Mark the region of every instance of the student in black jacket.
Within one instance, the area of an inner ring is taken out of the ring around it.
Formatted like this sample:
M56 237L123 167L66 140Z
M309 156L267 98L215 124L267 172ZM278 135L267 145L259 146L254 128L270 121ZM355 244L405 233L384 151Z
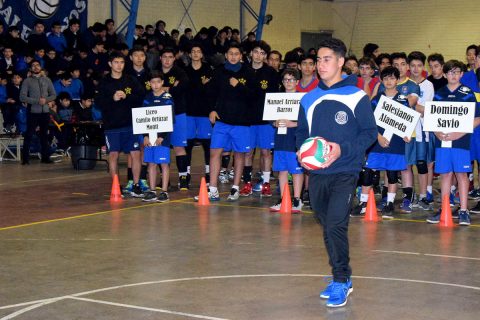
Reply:
M210 168L210 173L211 177L210 182L209 197L211 201L219 201L219 195L217 187L221 161L221 157L223 150L229 151L233 149L235 157L235 162L234 166L235 170L234 181L228 200L233 201L239 199L239 186L244 164L245 154L250 151L250 107L254 93L254 74L250 67L241 63L242 53L237 43L232 43L227 51L225 65L216 69L214 74L211 80L209 89L210 103L213 108L209 116L211 122L215 125L212 134L211 145Z
M196 141L201 143L204 151L205 169L206 182L209 183L209 177L210 145L212 129L212 125L209 120L210 106L208 102L207 91L207 87L213 74L212 67L203 61L203 47L198 43L193 43L189 55L191 59L191 64L186 68L186 72L189 79L189 84L187 88L186 98L187 114L187 141L188 173L190 173L190 169L192 153L192 149Z
M250 150L245 159L245 166L243 172L243 180L245 184L240 193L241 196L250 196L252 191L261 191L261 197L268 197L272 196L270 185L270 177L272 158L270 150L274 148L274 140L275 130L271 123L263 120L263 114L265 97L266 93L278 92L280 83L278 74L273 68L264 63L264 60L270 52L270 46L264 41L255 41L252 45L251 58L252 62L251 66L255 76L255 99L251 105ZM251 178L254 150L258 147L261 151L261 159L262 181L258 184L258 189L252 188Z
M124 73L125 59L123 55L114 52L110 57L109 64L111 71L99 84L98 93L95 99L96 105L101 109L102 113L107 146L109 153L109 166L112 179L118 172L118 162L119 152L130 153L132 160L132 169L134 184L131 195L135 197L142 197L143 193L139 185L139 180L141 163L140 154L140 145L138 136L133 134L131 109L137 107L141 107L144 96L144 90L136 79L132 76Z
M160 64L158 69L165 75L164 86L164 91L169 93L173 98L175 105L175 121L173 131L171 137L171 143L174 148L176 156L176 163L179 175L179 189L183 191L188 190L188 179L187 174L188 160L185 147L187 146L187 128L186 105L186 92L188 85L188 78L185 72L179 67L174 64L175 60L175 50L170 47L166 47L160 53Z

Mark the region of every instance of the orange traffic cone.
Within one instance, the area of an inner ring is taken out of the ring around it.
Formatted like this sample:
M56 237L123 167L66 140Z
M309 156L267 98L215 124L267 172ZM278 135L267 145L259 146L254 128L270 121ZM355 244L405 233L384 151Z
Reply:
M292 205L290 191L288 183L285 183L283 195L280 209L279 213L291 214L292 212Z
M210 202L208 194L208 189L206 183L205 177L202 177L201 181L199 194L198 199L198 205L206 206L210 205Z
M373 188L370 188L368 200L365 214L364 221L377 222L379 221L378 215L377 213L376 202L374 193Z
M439 226L446 227L453 227L454 225L452 217L452 211L451 211L449 195L445 195L442 199L442 204L440 220Z
M123 201L120 189L119 179L117 173L114 177L111 192L110 201L113 202L121 202Z

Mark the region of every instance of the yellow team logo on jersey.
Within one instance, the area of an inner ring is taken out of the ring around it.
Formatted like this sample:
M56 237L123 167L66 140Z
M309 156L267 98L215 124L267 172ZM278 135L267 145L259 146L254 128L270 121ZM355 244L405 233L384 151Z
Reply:
M151 86L149 81L145 81L145 87L147 91L150 91L151 90Z
M261 88L264 90L266 90L268 87L268 82L267 80L264 80L260 81Z
M127 86L124 90L125 94L128 95L132 93L132 88L128 87Z
M169 84L173 85L175 82L176 78L174 76L170 76L172 77L169 77Z
M246 79L242 78L239 78L241 79L238 79L239 83L241 83L243 85L247 84L246 83Z

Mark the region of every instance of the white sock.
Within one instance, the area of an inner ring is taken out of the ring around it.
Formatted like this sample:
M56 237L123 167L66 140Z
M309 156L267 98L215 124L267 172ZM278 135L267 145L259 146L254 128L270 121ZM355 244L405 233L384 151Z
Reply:
M395 199L396 193L392 193L388 192L387 195L387 203L390 202L392 202L393 203Z
M187 166L187 173L190 174L191 172L191 166Z
M451 193L455 193L456 189L456 186L452 185L450 189L451 189Z
M430 185L428 186L427 187L427 192L431 194L433 193L433 187L434 186Z
M263 182L266 183L267 181L267 184L270 180L270 176L271 172L262 172L262 174Z
M419 200L421 200L425 198L426 198L426 194L419 194Z
M216 193L218 191L217 187L210 186L209 188L211 193Z
M210 173L210 169L209 165L205 165L205 172L206 174Z
M365 203L368 202L369 195L367 194L363 194L363 192L360 196L360 202L361 202Z
M232 188L237 190L238 191L239 190L239 186L237 185L233 185Z

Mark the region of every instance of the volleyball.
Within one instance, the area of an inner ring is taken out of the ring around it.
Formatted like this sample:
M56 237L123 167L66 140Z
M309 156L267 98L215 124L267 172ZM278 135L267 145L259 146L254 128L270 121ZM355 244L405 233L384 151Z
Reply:
M321 169L326 161L326 156L331 152L331 147L328 143L328 141L321 137L310 137L304 141L300 149L300 158L303 164L307 169L312 170L316 170Z
M60 0L27 0L28 7L33 14L37 17L41 19L47 19L53 16L57 10L59 6L60 2Z

